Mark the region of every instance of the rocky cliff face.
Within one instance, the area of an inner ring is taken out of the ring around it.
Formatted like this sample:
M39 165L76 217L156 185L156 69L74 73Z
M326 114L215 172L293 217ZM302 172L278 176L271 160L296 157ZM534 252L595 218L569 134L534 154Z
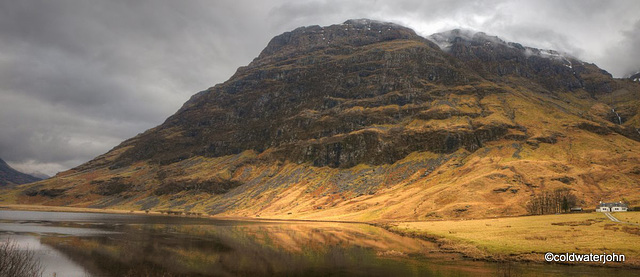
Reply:
M166 164L196 156L215 157L239 153L246 150L261 152L271 148L275 158L297 162L310 162L317 166L350 167L360 163L380 164L393 162L414 151L425 150L450 153L461 147L476 148L481 141L500 135L504 128L482 128L462 131L417 133L399 129L390 130L369 127L396 124L414 117L438 96L421 92L437 85L454 86L481 79L449 59L436 45L401 26L368 21L348 21L344 24L325 27L314 26L300 28L275 37L255 60L249 66L241 68L230 80L195 96L156 130L146 133L127 144L134 146L117 159L118 166L124 166L136 161L149 159L160 164ZM406 150L394 144L407 144L401 140L417 140ZM431 116L423 113L421 119Z
M240 69L227 81L195 95L161 125L122 143L111 151L79 167L20 192L20 202L153 209L167 208L194 209L217 214L370 219L406 218L419 219L429 216L484 216L488 213L521 214L528 195L559 185L573 188L588 202L603 197L617 197L640 186L634 162L640 161L638 104L639 84L630 80L617 80L596 66L550 50L534 49L483 34L455 30L423 38L403 26L367 20L351 20L339 25L302 27L275 37L252 63ZM626 181L615 190L614 181L600 175L609 170L617 170L617 179ZM620 156L614 161L602 154L612 151ZM640 201L640 195L634 193L626 199ZM56 192L43 198L41 191ZM600 187L603 180L614 187ZM603 166L593 172L592 163ZM553 180L575 180L568 183Z
M567 90L572 91L582 88L592 94L610 93L612 89L612 75L592 64L588 64L568 55L551 50L538 49L524 46L511 42L506 42L497 37L487 35L481 32L475 33L458 29L447 32L430 35L431 39L436 42L446 51L462 61L483 77L492 80L496 80L503 76L517 76L529 79L541 85L549 91Z
M0 158L0 187L16 185L29 183L34 182L41 180L41 178L35 177L18 171L12 168L4 161Z

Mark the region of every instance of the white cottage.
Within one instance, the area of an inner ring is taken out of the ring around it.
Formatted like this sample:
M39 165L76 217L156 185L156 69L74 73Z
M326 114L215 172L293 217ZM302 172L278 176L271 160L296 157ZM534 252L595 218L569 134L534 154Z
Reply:
M601 202L599 204L596 208L596 212L626 212L628 209L628 205L620 201L620 202L611 203L607 203Z

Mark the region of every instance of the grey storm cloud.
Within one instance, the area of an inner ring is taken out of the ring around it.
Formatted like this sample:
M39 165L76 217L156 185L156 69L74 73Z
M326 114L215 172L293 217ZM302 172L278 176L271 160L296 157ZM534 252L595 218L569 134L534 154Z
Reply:
M73 167L109 150L124 140L159 124L176 111L191 95L228 79L239 66L245 65L255 58L272 37L300 26L337 24L351 18L368 18L398 23L412 28L422 35L459 28L481 31L530 46L563 51L589 62L594 62L620 78L640 70L640 26L640 1L463 1L459 0L351 1L229 1L132 1L66 0L48 1L22 0L18 1L0 0L0 156L18 169L28 172L38 171L50 174Z
M604 58L598 65L604 68L612 71L615 75L622 76L640 72L640 20L637 20L634 25L625 30L621 31L623 38L617 43L608 48Z

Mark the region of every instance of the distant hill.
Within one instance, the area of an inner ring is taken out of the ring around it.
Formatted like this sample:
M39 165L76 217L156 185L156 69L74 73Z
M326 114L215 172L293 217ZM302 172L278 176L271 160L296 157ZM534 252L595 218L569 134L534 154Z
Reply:
M51 176L48 175L44 173L36 171L37 172L32 172L28 174L30 175L37 178L42 179L42 180L50 178Z
M18 171L10 167L4 160L0 159L0 187L10 185L14 185L30 183L42 180L42 178L35 177Z

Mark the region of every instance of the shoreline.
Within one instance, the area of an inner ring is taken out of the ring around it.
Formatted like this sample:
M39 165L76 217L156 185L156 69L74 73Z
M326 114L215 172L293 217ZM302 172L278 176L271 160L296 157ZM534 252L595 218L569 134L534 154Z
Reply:
M149 211L151 212L116 209L90 208L77 207L57 206L34 205L16 204L0 204L0 210L25 211L52 212L88 213L118 214L131 215L163 216L167 217L196 218L219 220L254 222L289 222L312 223L338 223L359 224L374 225L377 223L358 221L327 220L313 219L293 219L271 218L235 217L236 216L219 216L203 214L199 215L179 215L164 213L157 211Z
M111 209L89 208L57 206L27 205L19 204L0 204L0 210L25 211L56 212L92 213L157 216L198 218L216 220L239 221L249 222L312 223L330 223L363 224L381 228L389 232L402 236L409 237L431 242L436 244L442 253L454 253L460 255L460 260L480 261L494 263L518 263L525 264L529 263L536 264L553 264L571 266L587 266L613 268L636 269L640 269L640 264L633 262L600 264L600 263L556 262L546 262L543 257L544 253L539 253L535 252L523 254L510 252L500 253L492 253L486 250L482 250L479 246L469 241L456 240L452 239L425 231L411 231L410 229L399 227L399 223L407 223L405 222L388 222L384 223L376 222L347 221L333 220L298 219L258 218L203 215L176 215L152 211L148 213L144 211L129 211L118 209Z

